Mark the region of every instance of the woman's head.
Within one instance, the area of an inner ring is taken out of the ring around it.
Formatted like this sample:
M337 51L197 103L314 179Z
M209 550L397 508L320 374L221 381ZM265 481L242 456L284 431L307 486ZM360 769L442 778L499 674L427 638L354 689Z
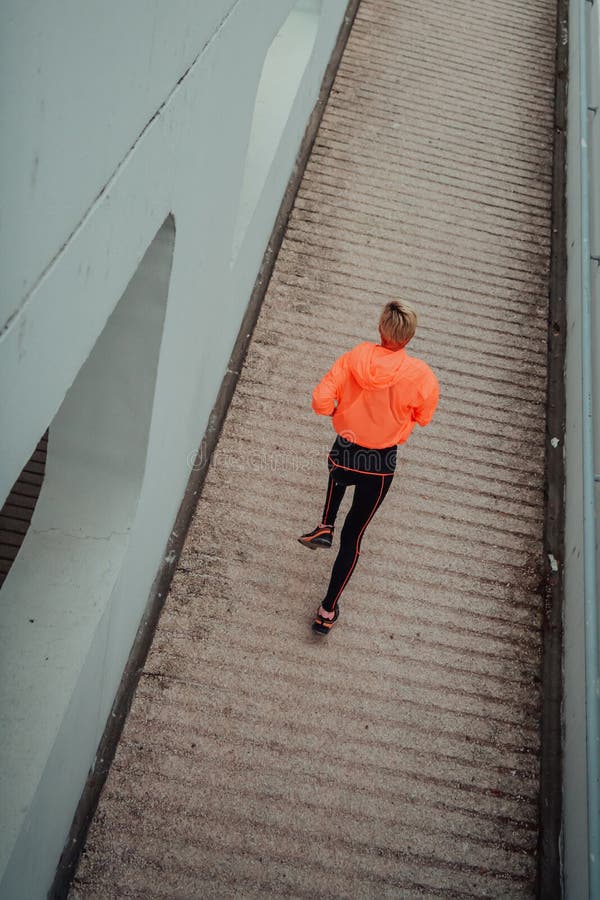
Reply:
M383 346L393 349L401 349L411 340L415 333L417 324L417 314L407 303L397 301L393 301L386 304L382 311L379 322L379 330Z

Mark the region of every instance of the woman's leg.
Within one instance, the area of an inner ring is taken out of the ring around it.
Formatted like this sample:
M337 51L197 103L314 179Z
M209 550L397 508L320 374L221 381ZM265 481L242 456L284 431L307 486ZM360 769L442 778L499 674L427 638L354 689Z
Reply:
M333 540L333 529L335 521L348 481L346 472L330 465L330 473L322 520L320 525L312 531L299 537L299 542L313 549L317 547L331 548Z
M334 480L333 475L335 471L330 472L326 497L321 524L332 527L334 526L338 511L346 489L346 485L338 481Z
M350 578L358 561L362 538L369 523L385 497L393 479L392 475L365 475L357 475L352 505L346 517L341 534L340 548L333 566L329 587L321 608L328 612L333 612L341 594Z

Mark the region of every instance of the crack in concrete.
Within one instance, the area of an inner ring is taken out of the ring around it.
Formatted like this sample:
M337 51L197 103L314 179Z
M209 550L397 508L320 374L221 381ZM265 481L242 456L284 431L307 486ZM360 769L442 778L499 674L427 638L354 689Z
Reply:
M30 529L31 533L38 535L46 534L55 532L64 536L77 540L81 540L110 541L113 536L126 536L130 533L129 530L123 531L116 530L110 531L108 535L93 535L81 534L79 535L71 533L62 529L52 527L54 528L42 529Z

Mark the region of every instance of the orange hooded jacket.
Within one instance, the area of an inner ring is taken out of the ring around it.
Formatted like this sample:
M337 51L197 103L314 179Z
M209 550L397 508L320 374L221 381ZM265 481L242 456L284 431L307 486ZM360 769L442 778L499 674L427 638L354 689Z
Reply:
M429 423L436 408L439 396L439 386L435 375L426 363L409 355L404 349L392 350L370 342L364 342L338 358L313 392L312 407L318 415L331 415L336 432L352 442L368 448L381 449L406 442L416 423L424 427Z

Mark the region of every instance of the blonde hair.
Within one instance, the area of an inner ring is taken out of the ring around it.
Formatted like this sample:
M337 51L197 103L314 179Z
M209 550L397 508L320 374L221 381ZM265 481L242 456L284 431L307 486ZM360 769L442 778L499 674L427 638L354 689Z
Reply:
M386 304L382 311L379 322L379 330L382 338L392 345L403 346L411 340L415 333L417 325L417 314L408 304L397 301L393 301Z

